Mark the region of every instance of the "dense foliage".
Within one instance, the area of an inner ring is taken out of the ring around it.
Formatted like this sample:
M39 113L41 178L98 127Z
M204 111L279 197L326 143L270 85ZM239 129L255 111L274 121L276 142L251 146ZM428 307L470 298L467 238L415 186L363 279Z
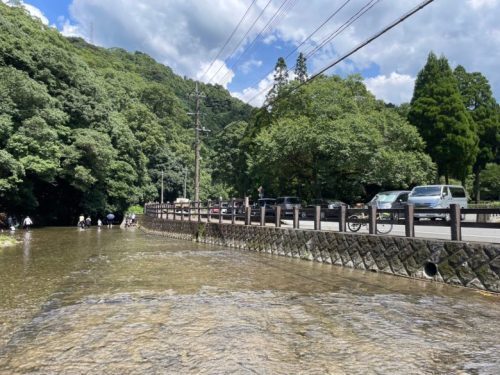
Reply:
M263 185L273 195L286 193L298 195L308 200L315 197L337 197L350 202L361 199L381 188L406 188L430 181L435 171L435 167L428 155L424 154L424 144L416 129L395 111L388 108L367 91L359 76L352 76L345 79L334 76L319 78L307 85L299 87L299 82L292 81L271 104L270 109L263 109L254 126L260 129L250 136L253 140L248 160L249 171L256 186Z
M129 53L120 49L107 50L90 45L79 39L66 39L55 30L26 15L22 8L11 8L0 3L0 210L21 214L33 214L46 223L73 223L79 214L103 215L106 211L123 211L131 205L159 199L161 169L165 175L166 199L171 200L180 195L186 178L192 180L192 167L193 119L187 114L192 106L189 94L194 91L195 82L177 76L168 68L142 53ZM251 108L233 98L221 86L202 86L206 96L203 125L217 132L231 122L248 118ZM227 194L219 180L213 180L212 147L204 147L203 152L202 198L206 198L212 194Z
M445 57L438 58L430 52L426 65L418 74L408 117L411 123L416 126L426 143L428 152L437 164L439 175L444 175L447 182L450 176L455 177L465 182L467 175L472 172L472 167L475 163L478 151L478 139L476 125L464 105L458 87L458 83Z

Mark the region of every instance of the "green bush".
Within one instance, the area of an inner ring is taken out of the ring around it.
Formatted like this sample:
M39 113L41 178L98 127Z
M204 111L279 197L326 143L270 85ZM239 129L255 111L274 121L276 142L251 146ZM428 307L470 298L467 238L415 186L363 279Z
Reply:
M134 206L130 206L127 211L129 213L139 214L143 214L143 207L139 205L132 205Z

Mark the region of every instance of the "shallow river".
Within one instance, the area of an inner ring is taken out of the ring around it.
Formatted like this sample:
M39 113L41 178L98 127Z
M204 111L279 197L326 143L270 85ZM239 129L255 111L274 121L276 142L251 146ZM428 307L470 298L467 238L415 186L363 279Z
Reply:
M17 246L0 249L0 374L223 374L228 373L293 374L498 374L500 370L500 298L469 290L258 253L250 253L145 235L136 230L53 228L16 233L25 241Z

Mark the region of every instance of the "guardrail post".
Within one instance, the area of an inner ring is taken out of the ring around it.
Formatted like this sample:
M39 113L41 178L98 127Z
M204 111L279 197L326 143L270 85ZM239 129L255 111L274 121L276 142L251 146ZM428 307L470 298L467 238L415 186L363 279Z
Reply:
M211 222L211 200L208 200L207 203L207 221L208 223Z
M180 205L180 209L181 221L184 221L184 205L182 202Z
M177 217L176 210L176 204L174 203L172 204L173 212L173 219L174 221L177 219L176 215Z
M369 230L369 234L376 234L377 220L377 209L376 205L370 205L368 208L368 220Z
M265 226L266 212L266 207L264 206L262 207L260 207L260 226Z
M223 221L222 208L222 202L220 199L218 203L219 219L219 223L220 225Z
M406 237L415 237L414 222L414 204L408 204L404 206L405 224L405 233Z
M277 228L281 227L281 206L276 206L275 209L275 216L276 214L275 221L275 225Z
M235 200L233 197L231 200L231 224L234 225L235 223Z
M245 225L251 225L251 208L249 206L245 206Z
M314 230L321 230L321 206L317 205L316 207L315 205L315 209L314 226Z
M192 209L191 211L192 206L192 202L189 202L188 205L188 221L191 222L192 220L191 215Z
M450 216L451 236L451 240L457 241L461 241L461 219L460 206L457 204L451 204L450 207Z
M299 208L296 206L294 206L293 209L293 227L294 229L298 229L299 227Z
M340 210L339 215L339 232L346 232L347 216L347 208L345 205L341 205L339 209Z

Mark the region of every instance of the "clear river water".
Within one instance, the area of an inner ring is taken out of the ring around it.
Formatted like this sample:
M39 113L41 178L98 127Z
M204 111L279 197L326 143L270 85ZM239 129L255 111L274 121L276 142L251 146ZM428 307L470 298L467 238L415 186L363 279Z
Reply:
M276 256L241 251L146 235L135 229L102 229L48 228L15 233L22 242L15 246L0 248L0 374L367 374L500 374L500 297L460 288Z

